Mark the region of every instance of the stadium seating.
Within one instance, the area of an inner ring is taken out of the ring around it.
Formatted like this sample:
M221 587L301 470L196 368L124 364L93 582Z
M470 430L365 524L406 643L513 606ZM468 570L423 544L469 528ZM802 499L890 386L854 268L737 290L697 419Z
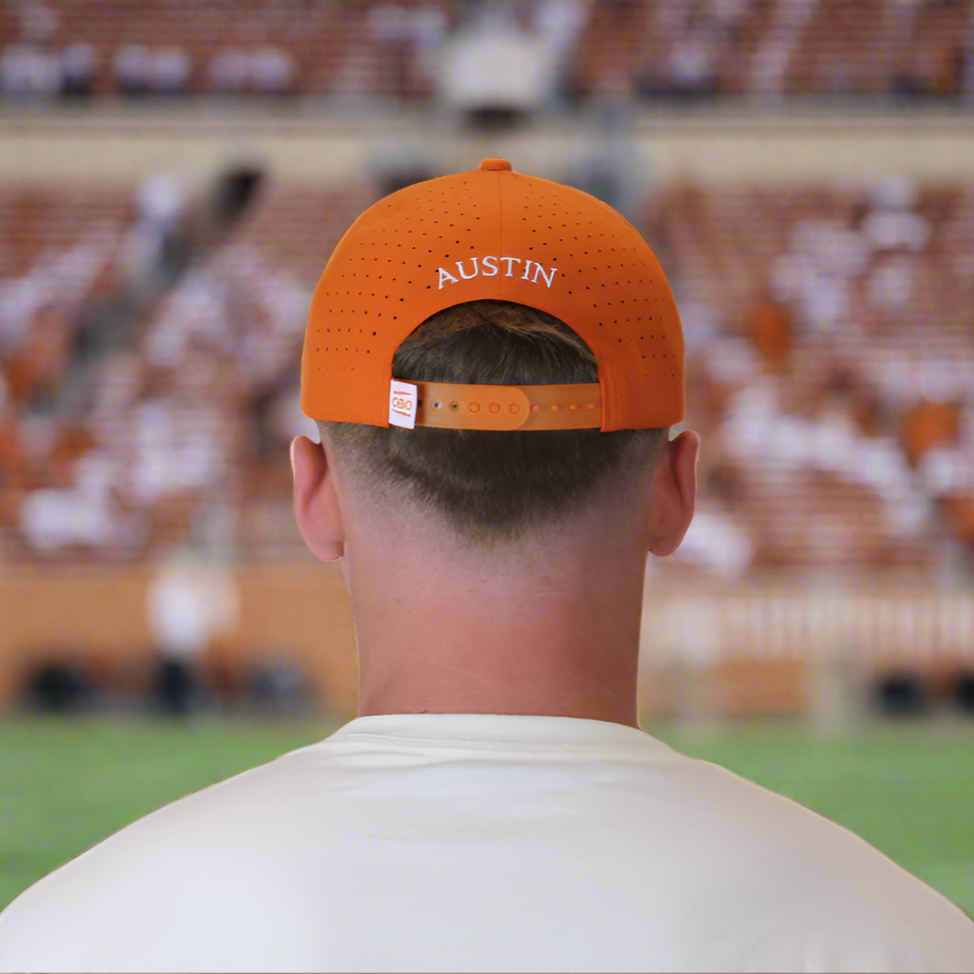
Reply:
M703 432L701 509L681 555L658 564L656 572L736 576L784 570L807 572L933 572L971 554L974 537L974 341L968 312L974 281L969 249L974 233L974 191L964 186L827 186L707 188L685 183L664 189L645 206L645 225L675 283L688 337L689 425ZM124 267L134 207L132 190L26 186L0 189L0 467L0 549L9 558L128 560L211 528L223 515L234 550L255 557L295 553L300 547L290 510L285 444L308 425L297 410L296 379L306 304L323 259L353 217L375 196L365 182L328 188L272 187L232 239L153 307L136 355L116 355L105 366L86 415L54 422L37 409L38 392L64 381L65 349L83 304L115 286Z
M423 101L434 97L430 57L473 7L459 0L347 0L336 4L306 0L256 0L234 5L174 0L102 0L94 4L49 0L0 7L0 92L54 96L58 93L142 96L154 93L379 97ZM955 98L963 94L970 67L971 6L959 0L665 0L581 0L582 16L564 38L556 19L535 18L531 4L512 4L521 21L540 33L552 29L569 54L564 70L564 94L579 101L622 87L652 96L682 99L719 96ZM59 79L67 73L76 81L69 85Z
M265 81L284 74L285 82L277 93L336 94L344 88L355 94L393 94L409 98L414 79L385 77L377 60L381 45L368 25L371 12L378 4L366 2L322 3L311 0L288 2L257 0L243 4L200 4L187 0L105 0L96 4L49 2L56 26L50 36L35 42L23 37L26 29L8 4L0 16L0 50L24 43L48 57L59 56L64 46L59 39L70 38L72 44L90 44L94 55L94 95L126 94L118 75L121 60L148 79L144 86L128 86L127 94L164 93L155 82L166 72L156 61L161 53L179 52L188 65L185 90L195 93L260 94ZM446 3L427 0L424 4L399 2L396 7L446 9ZM270 79L266 77L268 53L272 62ZM284 69L274 67L274 57L285 62Z

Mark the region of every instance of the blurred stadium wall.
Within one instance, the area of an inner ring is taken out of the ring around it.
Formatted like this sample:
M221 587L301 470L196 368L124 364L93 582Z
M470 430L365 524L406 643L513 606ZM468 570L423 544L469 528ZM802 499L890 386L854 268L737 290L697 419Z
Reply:
M305 555L291 518L287 442L308 428L297 408L297 366L309 291L338 237L364 206L400 185L502 155L522 170L576 183L622 208L656 248L677 290L688 342L689 427L703 433L700 513L679 555L651 565L644 625L644 706L659 713L809 713L835 722L862 710L885 677L903 711L962 706L974 666L974 83L971 5L943 0L611 0L495 3L260 0L197 4L181 0L0 2L0 701L13 705L38 663L72 661L107 698L142 693L167 642L193 657L214 697L239 695L262 665L283 660L303 672L321 705L341 714L354 710L355 678L351 623L338 572ZM197 567L167 588L159 581L174 559ZM229 586L233 609L211 610Z

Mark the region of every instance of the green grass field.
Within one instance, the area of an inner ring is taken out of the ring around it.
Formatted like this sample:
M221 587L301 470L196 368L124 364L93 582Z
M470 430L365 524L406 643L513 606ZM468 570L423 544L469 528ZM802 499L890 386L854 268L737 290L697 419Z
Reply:
M328 735L333 724L204 719L179 728L152 720L92 719L73 721L11 719L0 722L0 909L32 882L117 829L169 801ZM734 725L717 731L692 733L662 726L649 728L659 737L684 752L713 761L795 799L850 828L974 914L974 725L879 726L838 737L824 738L793 724Z

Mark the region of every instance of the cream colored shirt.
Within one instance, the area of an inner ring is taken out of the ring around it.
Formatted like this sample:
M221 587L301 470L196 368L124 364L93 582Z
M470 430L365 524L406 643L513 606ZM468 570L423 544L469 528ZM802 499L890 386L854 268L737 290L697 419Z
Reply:
M117 833L34 885L0 915L0 971L974 971L974 926L958 908L845 829L719 767L687 757L640 731L617 724L572 718L480 715L413 715L360 717L326 739L169 805Z

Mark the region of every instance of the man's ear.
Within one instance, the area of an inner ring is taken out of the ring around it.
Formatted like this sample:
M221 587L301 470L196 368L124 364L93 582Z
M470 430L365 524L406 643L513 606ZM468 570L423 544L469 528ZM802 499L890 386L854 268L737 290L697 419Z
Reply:
M345 536L339 503L335 489L334 476L324 447L303 436L297 436L290 446L294 486L294 510L299 530L312 553L322 561L332 561L343 556Z
M695 432L686 431L671 441L663 443L655 462L648 499L649 551L660 557L672 554L680 545L691 522L694 513L696 493L696 469L699 453L700 440Z

